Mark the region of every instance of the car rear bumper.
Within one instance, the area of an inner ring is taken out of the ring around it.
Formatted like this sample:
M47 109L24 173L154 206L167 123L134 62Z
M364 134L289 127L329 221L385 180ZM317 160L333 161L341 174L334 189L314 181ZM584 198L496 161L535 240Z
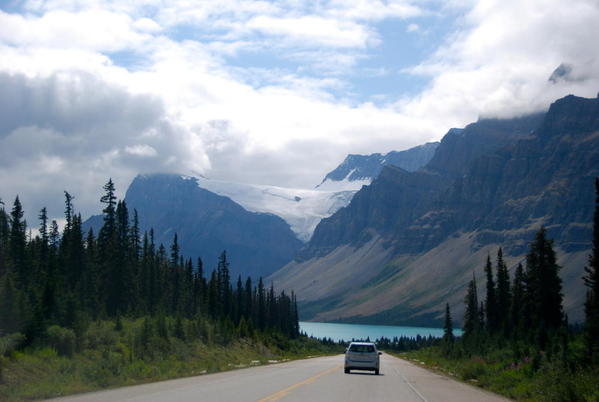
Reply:
M377 361L371 362L373 361L367 362L369 361L345 361L345 367L343 368L351 370L353 369L358 370L378 370L379 368L379 362Z

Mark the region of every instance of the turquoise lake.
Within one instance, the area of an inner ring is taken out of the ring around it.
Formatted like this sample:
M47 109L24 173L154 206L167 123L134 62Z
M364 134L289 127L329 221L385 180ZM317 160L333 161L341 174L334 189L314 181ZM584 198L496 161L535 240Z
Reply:
M353 339L364 339L368 338L372 341L384 337L391 339L402 336L414 338L419 335L425 337L431 335L434 337L443 337L443 328L438 328L416 327L377 325L349 324L310 322L300 322L300 330L310 336L318 338L331 338L335 341L350 341ZM454 329L454 335L458 336L462 334L460 329Z

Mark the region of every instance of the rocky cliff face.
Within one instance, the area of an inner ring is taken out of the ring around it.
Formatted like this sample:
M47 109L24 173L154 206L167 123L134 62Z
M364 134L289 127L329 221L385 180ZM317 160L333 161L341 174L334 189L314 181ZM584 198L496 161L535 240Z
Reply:
M227 250L232 275L259 277L268 275L291 260L302 244L297 238L283 219L271 214L249 212L228 198L213 193L199 187L195 178L169 174L154 174L137 176L127 190L125 201L130 209L137 208L142 232L154 228L156 245L162 243L168 248L172 242L176 231L183 256L193 258L201 257L207 270L214 269L218 256L223 250ZM95 218L96 224L101 224L101 219ZM93 217L89 224L93 224Z
M391 317L398 322L405 317L440 314L447 299L459 300L472 269L482 265L486 254L502 246L513 261L521 260L536 230L542 225L546 226L568 267L564 268L566 289L576 289L582 294L581 274L585 251L590 249L593 202L593 178L599 175L599 99L586 99L570 96L554 102L546 114L507 120L483 120L459 130L451 130L443 139L431 161L417 173L387 166L373 183L359 191L348 206L320 223L307 247L301 252L298 260L273 276L285 286L292 286L301 297L304 284L287 280L291 273L306 269L327 270L319 261L329 258L341 248L359 251L374 238L388 256L369 271L379 271L378 277L345 290L348 297L341 296L319 308L325 291L304 301L318 319L364 320L368 317ZM416 279L430 282L423 273L446 279L433 288L422 287ZM363 262L344 266L347 272L359 271L367 264ZM583 299L574 297L568 305L579 309ZM402 288L401 297L384 297L381 288L390 295ZM450 251L460 249L460 254L449 258ZM412 283L411 287L404 288L404 282ZM327 293L338 294L333 288ZM352 258L344 257L348 264ZM435 271L446 266L442 272Z

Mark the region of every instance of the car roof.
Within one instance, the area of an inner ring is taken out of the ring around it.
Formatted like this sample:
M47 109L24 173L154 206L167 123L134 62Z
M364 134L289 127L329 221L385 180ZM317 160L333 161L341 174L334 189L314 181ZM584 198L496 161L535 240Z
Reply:
M375 346L375 343L371 342L351 342L350 345L371 345Z

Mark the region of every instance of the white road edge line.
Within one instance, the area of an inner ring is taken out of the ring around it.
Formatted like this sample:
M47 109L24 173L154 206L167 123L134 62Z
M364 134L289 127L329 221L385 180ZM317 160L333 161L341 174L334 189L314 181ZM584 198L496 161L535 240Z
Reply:
M417 395L417 396L421 398L423 402L428 402L428 400L413 386L412 385L403 374L401 374L397 368L394 368L395 371L401 376L404 381Z

